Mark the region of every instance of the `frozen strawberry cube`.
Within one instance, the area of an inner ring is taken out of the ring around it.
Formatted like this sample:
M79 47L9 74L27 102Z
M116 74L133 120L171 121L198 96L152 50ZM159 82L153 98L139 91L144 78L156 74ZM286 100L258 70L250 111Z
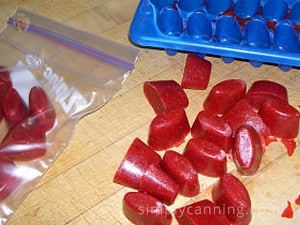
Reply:
M1 66L0 67L0 105L2 106L3 99L7 91L11 88L12 88L12 83L10 79L10 74L5 67ZM0 122L3 118L3 116L2 107L0 107Z
M211 72L212 65L211 62L207 60L192 53L189 53L187 56L184 71L182 80L181 85L183 88L190 89L194 89L203 90L207 88L209 83Z
M6 135L3 139L0 144L0 156L5 157L11 160L20 161L29 161L37 159L45 155L47 146L46 145L46 135L42 127L32 123L29 121L25 121L27 122L19 123L10 129Z
M138 190L144 192L145 192L155 197L164 203L168 205L171 205L175 200L180 190L178 185L170 175L166 173L163 169L159 167L154 165L150 165L147 170L141 178Z
M177 146L184 142L185 138L190 131L190 126L184 109L177 109L171 111L165 112L156 116L152 121L150 125L148 137L148 143L153 149L158 150L166 150L172 147Z
M180 189L180 194L187 197L191 197L196 195L199 193L200 189L197 172L195 168L189 160L181 154L175 151L171 150L169 150L164 154L162 162L162 167L176 182L179 185Z
M138 189L141 178L147 170L150 165L159 165L161 161L161 158L159 154L155 152L152 148L147 145L141 140L139 138L135 138L124 157L118 169L113 178L114 182L120 184L137 189Z
M258 113L270 130L272 135L281 138L292 139L297 137L299 129L299 119L300 115L298 110L286 102L281 101L281 102L268 101L263 104Z
M236 103L245 96L247 86L245 81L238 79L229 79L220 82L214 86L213 86L203 104L205 110L210 111L215 114L223 114L228 110Z
M15 164L11 161L2 157L0 157L0 178L1 176L0 183L0 202L2 201L10 195L18 186L21 182L22 179L17 175L16 170L17 168Z
M216 205L222 208L224 213L231 223L234 224L245 225L250 224L252 215L251 208L251 200L248 191L242 182L238 178L231 174L227 173L220 177L219 181L214 185L212 192L212 198Z
M270 135L270 131L268 127L261 118L253 107L249 104L247 100L243 99L237 103L222 116L223 120L227 122L231 127L233 131L234 136L236 131L240 126L245 125L249 125L253 127L258 133L260 135L263 137Z
M33 119L35 123L39 124L40 126L44 127L45 131L48 131L52 129L55 123L56 119L56 113L44 90L39 86L35 86L31 88L29 95L29 107L30 115Z
M237 129L236 134L234 140L234 147L232 152L233 158L239 172L244 175L254 175L260 167L264 147L263 146L260 137L256 131L252 126L247 125L243 125Z
M146 193L140 192L129 192L124 195L122 206L124 215L129 220L134 224L141 225L170 225L172 221L172 216L170 212L169 213L164 204L154 197Z
M224 121L223 119L216 115L208 111L203 110L199 112L191 128L191 134L194 138L195 137L205 138L213 142L219 146L227 153L232 147L232 130L229 124Z
M9 88L6 92L2 100L2 112L5 119L9 127L12 127L21 122L27 118L29 114L28 108L27 107L19 94L16 89L12 88Z
M11 88L8 83L5 83L0 81L0 104L2 107L3 102L2 104L5 95L7 91L7 90ZM2 108L1 106L0 109L0 121L2 121L3 117L4 117Z
M226 154L224 150L212 142L202 138L193 138L188 141L184 151L183 155L192 162L198 173L208 176L213 177L218 177L226 173L227 166L226 165Z
M161 80L157 81L149 81L145 82L143 87L144 89L144 94L146 98L152 107L155 113L159 114L163 112L173 110L179 108L185 108L188 106L189 102L186 94L183 89L176 81L172 80Z
M221 207L217 206L211 201L207 199L204 199L186 206L179 208L176 209L174 214L175 214L176 221L177 219L179 225L230 225L230 223L226 216L223 214L223 210Z
M277 102L279 101L288 102L288 96L287 89L282 85L276 82L267 80L258 80L253 83L248 92L246 96L247 101L249 102L251 106L255 108L257 110L259 110L262 104L266 101L272 101Z

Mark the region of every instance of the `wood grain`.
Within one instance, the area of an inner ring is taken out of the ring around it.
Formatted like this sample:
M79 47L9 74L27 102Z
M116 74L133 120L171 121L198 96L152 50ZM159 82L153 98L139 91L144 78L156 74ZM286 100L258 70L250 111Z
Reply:
M150 49L141 49L142 53L134 69L121 90L100 110L81 119L78 124L76 131L69 144L43 177L32 192L26 198L7 224L12 225L32 225L91 224L95 225L104 224L131 224L122 213L122 197L130 189L114 183L112 179L119 164L132 141L136 136L146 141L150 122L155 115L144 97L142 86L145 80L173 79L180 82L182 77L186 56L183 52L171 57L163 51ZM253 215L252 224L256 225L265 224L300 224L300 206L293 205L295 213L294 219L283 219L280 215L286 205L287 199L293 202L300 193L300 139L296 138L297 148L293 157L288 157L282 143L272 143L264 156L262 165L258 173L251 177L240 177L231 161L228 168L244 182L250 193L252 201ZM108 38L127 45L132 45L128 39L128 30L139 0L85 0L81 1L71 0L62 1L58 0L30 0L9 1L1 0L0 5L1 30L5 27L6 18L12 14L17 6L23 7L94 34ZM283 72L275 66L264 65L259 68L254 68L246 62L236 61L230 64L225 64L219 58L207 57L213 64L213 68L209 88L203 91L186 90L191 102L186 111L191 123L199 111L210 87L222 80L230 78L240 78L245 80L249 86L255 81L261 79L269 79L283 84L288 88L290 103L299 109L300 101L300 70L294 69L288 72ZM210 186L217 180L204 177L199 175L202 191L200 195L191 199L179 196L176 200L175 204L169 207L170 211L187 203L210 197Z

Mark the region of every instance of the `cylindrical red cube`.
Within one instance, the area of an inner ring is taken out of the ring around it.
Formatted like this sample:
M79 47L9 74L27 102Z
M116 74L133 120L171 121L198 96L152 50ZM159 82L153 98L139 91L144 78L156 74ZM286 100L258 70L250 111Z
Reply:
M157 225L155 224L164 225L170 225L172 220L172 216L167 210L165 206L159 200L152 196L146 193L140 192L129 192L124 195L122 207L124 215L129 219L132 223L140 225Z
M237 129L236 135L234 139L234 146L232 152L233 158L239 172L244 175L254 175L260 167L264 147L261 141L261 137L259 135L253 127L248 125L243 125Z
M29 95L29 107L30 115L33 119L33 121L41 126L46 130L44 131L48 131L52 129L55 123L56 119L56 113L45 91L39 86L35 86L31 88Z
M145 82L143 87L144 89L144 94L146 98L152 107L156 114L159 114L163 112L173 110L179 108L185 108L187 107L189 102L187 97L186 94L183 89L176 81L172 80L160 80L158 81L149 81Z
M200 189L197 172L195 168L189 160L181 154L175 151L171 150L170 150L165 153L161 165L162 163L162 168L174 179L179 186L181 195L188 197L191 197L196 195L199 193Z
M214 185L212 192L212 198L216 205L222 208L224 213L231 223L232 224L244 225L248 225L251 221L252 215L251 204L251 200L248 191L242 182L238 178L231 174L227 173L220 177L219 181Z
M232 130L229 124L224 121L223 119L216 115L208 111L202 111L198 113L197 117L192 126L191 130L191 134L194 138L195 137L205 138L213 142L219 146L226 152L228 153L229 149L233 148L232 147Z
M276 82L268 80L258 80L253 83L249 89L249 90L246 96L247 101L249 102L251 106L258 110L259 110L262 105L265 101L272 101L276 102L281 101L288 102L288 96L287 89L282 85Z
M219 114L223 114L229 109L237 102L245 96L247 86L245 81L238 79L229 79L220 82L214 86L213 86L203 104L205 110L211 111L212 113Z
M164 203L168 205L171 205L175 200L180 190L178 184L174 181L172 177L167 174L164 170L157 166L151 165L150 165L145 173L141 178L139 185L139 191L142 191L147 193L155 197Z
M212 177L219 177L225 173L227 169L226 160L226 155L225 151L218 146L214 144L214 143L202 138L191 138L185 148L183 155L189 159L192 163L198 172L204 175Z
M292 139L297 137L299 130L299 119L300 115L298 110L293 107L286 102L276 102L268 101L270 102L265 102L258 113L270 130L272 135L281 138Z
M209 83L211 72L212 65L211 62L207 60L192 53L189 53L187 56L184 71L182 80L181 85L183 88L190 89L203 90L207 88Z
M184 109L177 109L171 111L165 112L156 116L152 121L150 125L148 137L148 143L153 149L158 150L166 150L172 147L177 146L184 142L185 138L190 131L190 126Z
M114 182L133 188L138 189L141 177L142 177L150 165L159 165L161 161L160 155L138 138L135 138L128 150L114 176Z

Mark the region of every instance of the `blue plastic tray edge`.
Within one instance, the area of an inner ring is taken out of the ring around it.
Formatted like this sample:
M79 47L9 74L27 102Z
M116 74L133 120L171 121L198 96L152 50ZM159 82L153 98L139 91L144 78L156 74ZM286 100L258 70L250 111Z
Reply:
M235 59L242 59L250 61L255 61L263 63L268 63L283 66L300 67L300 53L285 52L277 50L253 48L247 46L235 45L227 45L216 42L198 40L194 40L188 43L190 44L185 44L176 37L169 36L162 34L152 22L149 22L149 18L145 18L151 16L155 19L155 13L146 15L140 13L140 8L149 3L149 0L141 0L138 6L129 30L129 38L132 43L138 46L142 47L158 49L171 50L182 52L192 52L207 55L211 55L223 57L229 57ZM141 29L142 26L147 29ZM149 35L150 32L153 35Z

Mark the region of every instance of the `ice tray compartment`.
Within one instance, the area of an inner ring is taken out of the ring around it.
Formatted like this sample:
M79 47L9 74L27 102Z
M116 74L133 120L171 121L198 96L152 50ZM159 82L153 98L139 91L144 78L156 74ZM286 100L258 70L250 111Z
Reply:
M264 63L270 63L278 65L282 70L287 71L292 67L300 67L300 0L199 0L141 0L131 25L129 36L132 42L141 46L165 49L170 56L178 51L193 52L203 56L208 55L216 55L221 57L227 63L231 62L235 59L244 59L249 60L252 65L257 67Z

